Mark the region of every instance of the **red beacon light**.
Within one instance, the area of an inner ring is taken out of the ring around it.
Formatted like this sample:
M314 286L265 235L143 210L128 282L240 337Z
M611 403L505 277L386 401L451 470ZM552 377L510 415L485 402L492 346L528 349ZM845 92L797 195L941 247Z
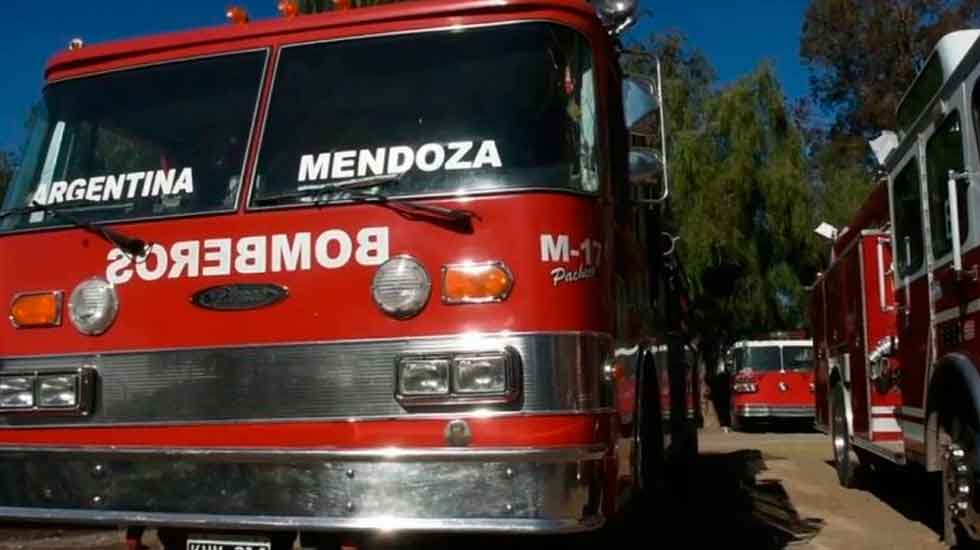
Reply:
M280 0L278 3L278 10L281 16L287 18L292 18L298 16L300 11L297 0Z
M243 24L248 23L249 19L248 13L243 7L237 6L230 6L226 12L226 16L231 23L236 24Z

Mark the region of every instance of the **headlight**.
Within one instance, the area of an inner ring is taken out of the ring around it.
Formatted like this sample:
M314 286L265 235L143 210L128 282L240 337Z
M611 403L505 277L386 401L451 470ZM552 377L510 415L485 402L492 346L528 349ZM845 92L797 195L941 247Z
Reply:
M398 256L390 259L380 266L375 274L372 286L372 295L375 302L382 311L391 316L400 319L406 319L417 315L425 306L429 298L431 287L431 281L423 266L413 258L406 256Z
M406 358L400 361L398 375L400 396L421 396L444 395L449 394L449 361L445 359Z
M114 321L117 314L119 305L117 293L111 284L100 278L93 278L82 282L73 291L69 300L69 317L76 328L82 333L88 335L99 335L105 332Z
M453 370L454 390L459 393L466 394L504 393L507 389L508 370L506 357L502 354L491 354L493 355L469 356L457 356L453 362Z
M510 347L503 350L451 353L400 357L396 363L397 389L395 398L407 408L416 407L510 404L519 400L521 393L521 363L519 353Z
M49 372L0 375L0 413L23 415L85 416L91 413L93 402L93 391L96 374L95 367L87 365L68 372Z
M38 406L42 408L73 408L78 405L79 383L79 376L75 374L65 374L61 375L42 375L38 377Z
M13 409L32 408L34 405L34 376L0 376L0 409Z

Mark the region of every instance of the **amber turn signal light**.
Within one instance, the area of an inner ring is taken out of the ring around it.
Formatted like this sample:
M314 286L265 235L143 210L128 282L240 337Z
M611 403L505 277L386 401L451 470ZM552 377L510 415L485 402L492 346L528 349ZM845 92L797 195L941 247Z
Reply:
M510 271L503 262L467 263L443 266L443 302L447 304L466 304L496 302L504 301L509 295L513 287L514 280Z
M63 294L60 290L47 292L23 293L15 296L11 304L10 319L14 326L18 328L45 327L57 326L61 324L61 317Z

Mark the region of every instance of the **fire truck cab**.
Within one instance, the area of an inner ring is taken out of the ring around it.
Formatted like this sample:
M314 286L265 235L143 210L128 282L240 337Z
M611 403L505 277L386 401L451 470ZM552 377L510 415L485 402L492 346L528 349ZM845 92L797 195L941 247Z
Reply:
M980 471L980 372L980 341L975 330L980 308L980 157L978 133L980 126L980 30L954 32L941 39L897 109L898 133L886 133L872 144L887 177L873 187L870 196L848 226L837 233L830 266L817 280L811 298L811 314L817 360L817 425L830 432L840 482L852 485L858 465L881 460L903 465L915 464L942 475L944 530L948 544L980 540L980 486L977 482Z
M617 35L635 19L635 3L570 0L457 0L405 2L256 22L231 9L234 25L93 45L76 40L46 66L46 86L23 163L0 209L0 294L11 319L0 327L0 520L160 527L166 548L225 548L207 533L225 529L252 537L249 548L290 548L296 533L404 531L432 532L558 533L597 529L639 489L655 491L671 464L684 465L697 439L683 350L657 362L655 331L680 324L659 219L667 184L662 152L630 147L630 130L664 116L658 85L623 73Z
M799 338L779 338L778 333L770 337L738 341L731 349L726 360L731 373L731 425L733 429L745 429L754 423L812 419L814 415L812 340Z

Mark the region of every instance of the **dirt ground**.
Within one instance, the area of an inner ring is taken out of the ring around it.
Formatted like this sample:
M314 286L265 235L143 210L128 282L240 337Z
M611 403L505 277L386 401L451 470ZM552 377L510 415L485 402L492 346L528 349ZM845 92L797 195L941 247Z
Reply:
M701 452L687 490L679 494L638 504L598 533L557 538L503 539L499 537L459 538L417 541L406 546L446 549L473 546L510 550L552 548L609 548L623 544L653 548L748 548L762 550L789 548L832 550L867 549L871 550L940 549L938 487L935 480L921 473L880 470L866 476L861 489L843 489L838 485L831 462L831 446L826 436L814 433L793 433L783 430L776 433L728 433L716 428L701 432ZM45 527L0 525L0 550L124 550L122 531L54 529ZM159 548L151 531L144 541L154 550Z

